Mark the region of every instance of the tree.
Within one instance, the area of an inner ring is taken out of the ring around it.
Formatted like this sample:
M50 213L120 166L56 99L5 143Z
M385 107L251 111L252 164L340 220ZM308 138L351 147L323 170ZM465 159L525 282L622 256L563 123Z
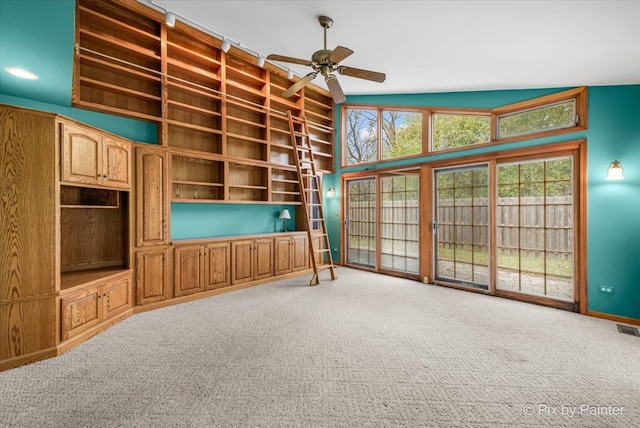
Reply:
M346 116L346 148L347 164L349 165L375 161L377 160L377 110L353 109L348 109Z

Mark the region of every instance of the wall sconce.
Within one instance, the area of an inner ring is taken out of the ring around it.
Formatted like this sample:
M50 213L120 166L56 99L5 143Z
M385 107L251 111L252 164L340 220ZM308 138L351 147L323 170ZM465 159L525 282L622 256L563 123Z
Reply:
M332 198L336 196L336 192L335 188L329 188L326 194L326 195L328 198Z
M287 231L286 226L286 220L291 218L289 211L287 209L283 209L280 213L279 218L282 219L283 219L283 231L285 232Z
M175 25L176 18L174 14L170 12L166 12L165 17L165 21L166 25L170 27L174 27Z
M619 161L618 160L614 160L610 165L608 169L608 173L606 179L609 180L623 180L624 178L623 173L623 169Z

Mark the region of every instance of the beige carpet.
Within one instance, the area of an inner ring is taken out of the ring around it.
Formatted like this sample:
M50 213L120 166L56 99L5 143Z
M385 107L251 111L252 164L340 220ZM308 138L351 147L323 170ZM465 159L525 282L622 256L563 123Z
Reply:
M286 280L134 316L57 358L0 373L0 427L489 427L640 427L640 338L618 333L615 323L553 309L339 267L337 281L324 281L317 287L308 287L309 276Z

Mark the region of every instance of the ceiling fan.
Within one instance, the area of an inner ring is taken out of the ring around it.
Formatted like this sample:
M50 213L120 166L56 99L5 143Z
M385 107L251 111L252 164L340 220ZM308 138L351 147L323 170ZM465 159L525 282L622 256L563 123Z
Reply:
M283 92L283 97L290 97L299 90L314 79L319 73L324 77L333 99L335 103L341 103L347 99L334 72L343 75L374 81L380 83L384 82L386 77L384 73L377 72L339 65L339 63L351 55L353 51L345 47L339 46L332 50L327 50L327 29L333 24L333 20L326 16L318 16L319 22L324 29L324 48L313 53L310 61L291 57L273 54L267 56L267 59L272 60L309 66L313 68L313 72L309 73Z

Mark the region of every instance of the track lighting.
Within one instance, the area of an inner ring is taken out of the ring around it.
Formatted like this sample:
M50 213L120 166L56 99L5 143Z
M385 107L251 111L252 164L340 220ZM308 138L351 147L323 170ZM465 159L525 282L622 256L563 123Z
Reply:
M261 55L260 54L257 61L257 65L262 68L263 66L264 68L265 60L266 60L265 56Z
M226 53L228 52L231 46L230 42L225 38L221 46L222 51Z
M176 18L174 14L170 12L166 12L165 17L165 21L166 25L170 27L174 27L175 25Z
M288 69L287 78L287 79L292 80L294 75L294 73L292 69Z

